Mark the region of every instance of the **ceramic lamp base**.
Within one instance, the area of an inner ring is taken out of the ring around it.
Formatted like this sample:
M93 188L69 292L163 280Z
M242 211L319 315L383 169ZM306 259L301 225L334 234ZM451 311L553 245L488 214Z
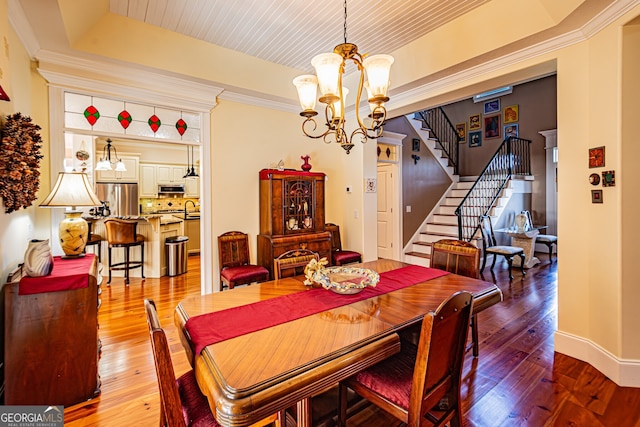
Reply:
M84 251L88 237L88 224L81 216L83 212L77 211L65 211L65 217L59 226L59 232L60 244L64 254L63 258L76 258L84 256Z

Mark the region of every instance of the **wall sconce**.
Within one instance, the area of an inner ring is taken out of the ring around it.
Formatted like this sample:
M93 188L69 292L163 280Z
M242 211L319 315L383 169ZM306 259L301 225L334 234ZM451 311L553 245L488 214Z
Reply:
M420 160L420 156L416 155L417 154L412 154L411 157L414 161L414 164L418 164L416 163Z

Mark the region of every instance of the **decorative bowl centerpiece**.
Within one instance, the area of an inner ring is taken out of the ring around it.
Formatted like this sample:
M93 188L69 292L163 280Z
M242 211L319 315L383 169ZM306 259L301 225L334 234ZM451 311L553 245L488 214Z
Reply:
M318 285L339 294L349 295L358 293L368 286L375 287L380 279L379 274L373 270L361 268L345 266L325 267L328 262L324 257L318 261L314 259L309 262L305 268L305 285L311 286Z

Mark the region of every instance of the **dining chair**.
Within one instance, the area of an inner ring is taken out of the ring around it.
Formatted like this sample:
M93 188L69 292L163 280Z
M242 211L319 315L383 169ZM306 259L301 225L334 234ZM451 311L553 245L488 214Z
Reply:
M362 261L361 253L349 250L343 250L342 248L339 225L328 223L325 225L325 229L331 233L332 261L331 259L332 265L339 266L352 263L358 263Z
M493 271L498 255L504 256L507 261L510 280L513 280L512 267L513 258L518 255L521 260L520 266L523 277L526 273L524 269L525 261L525 256L524 249L516 246L502 245L498 245L495 237L492 223L490 217L486 215L482 215L480 218L480 228L483 244L483 262L480 271L483 271L486 265L487 254L491 254L494 256L490 271Z
M552 262L553 245L557 245L557 236L553 235L545 234L538 234L535 241L537 243L541 243L547 246L549 255L549 261ZM527 221L530 228L534 228L531 213L527 210L520 212L527 216Z
M319 254L313 251L306 249L298 249L294 250L291 250L284 253L274 259L274 279L277 280L284 277L294 276L298 274L302 274L304 268L312 259L319 260Z
M269 272L265 267L252 264L250 264L248 240L247 234L237 231L231 231L218 236L218 248L220 275L221 283L231 289L238 285L267 281L269 277Z
M155 303L150 299L144 299L145 308L160 395L160 426L173 427L193 426L204 427L216 427L220 426L210 409L207 398L200 390L195 377L194 371L190 370L176 379L167 338L164 330L161 326ZM284 426L283 421L284 411L262 420L252 426L263 426L276 422L276 427Z
M108 246L108 279L107 284L111 284L112 275L112 271L124 270L125 274L125 285L129 285L129 270L136 268L141 268L141 276L144 280L144 249L145 237L137 232L137 221L110 218L104 222ZM124 248L124 262L112 262L112 250L115 248ZM137 246L140 247L140 259L132 261L130 257L130 249Z
M423 318L418 345L402 340L400 352L371 367L356 374L341 382L339 388L339 403L338 425L344 427L346 423L347 405L347 390L350 389L411 427L422 426L425 421L441 426L450 421L450 427L458 427L462 425L460 389L466 339L472 308L473 296L467 292L457 292L443 301L437 309L426 314Z
M480 255L481 249L467 241L448 239L442 239L432 244L430 263L430 267L473 278L479 278ZM472 314L470 323L472 339L470 345L467 349L472 348L474 357L478 357L479 353L478 328L478 320L476 314Z

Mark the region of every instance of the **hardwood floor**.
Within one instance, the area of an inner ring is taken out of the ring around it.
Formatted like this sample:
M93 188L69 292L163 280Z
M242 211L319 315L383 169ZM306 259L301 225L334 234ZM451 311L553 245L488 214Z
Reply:
M462 395L466 426L488 427L495 426L599 426L640 427L640 389L619 387L589 365L553 351L553 334L557 326L557 262L549 263L546 255L541 254L542 264L530 269L524 280L516 271L514 281L509 283L505 262L497 263L495 276L486 267L484 279L498 284L504 295L503 302L485 311L479 316L480 356L475 360L469 352L465 360ZM143 298L152 298L156 303L161 321L167 332L176 373L180 375L190 368L173 324L173 309L182 298L200 293L199 257L189 257L188 273L180 276L141 280L132 277L130 287L125 287L122 278L114 278L110 287L103 282L99 317L102 354L99 365L103 392L97 398L65 409L65 426L153 426L159 423L159 397L143 304ZM384 427L399 425L393 418L369 407L349 420L349 426Z

